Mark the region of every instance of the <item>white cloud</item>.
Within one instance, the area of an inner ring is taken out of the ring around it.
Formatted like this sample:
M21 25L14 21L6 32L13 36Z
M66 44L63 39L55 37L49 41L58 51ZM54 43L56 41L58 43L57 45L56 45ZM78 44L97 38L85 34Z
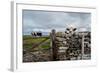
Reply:
M72 12L74 13L70 12L55 12L41 11L30 11L26 10L24 11L23 12L23 31L24 29L23 33L28 33L32 31L37 31L48 32L52 30L50 29L56 29L58 31L64 31L65 29L66 28L70 26L71 25L72 25L78 28L78 29L83 28L90 28L86 30L88 30L92 27L90 27L91 21L91 15L88 13L76 13Z

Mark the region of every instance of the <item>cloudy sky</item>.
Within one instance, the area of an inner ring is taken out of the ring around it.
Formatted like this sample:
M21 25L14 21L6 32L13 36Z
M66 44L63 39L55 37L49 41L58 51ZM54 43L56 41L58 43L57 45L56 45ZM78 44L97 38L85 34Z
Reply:
M58 12L44 11L28 10L23 10L23 17L22 15L23 23L23 34L26 35L30 34L32 31L37 31L46 32L50 32L52 28L53 29L56 29L56 31L65 31L65 29L71 26L79 28L78 29L78 31L80 31L85 28L85 30L90 31L91 27L91 14L89 13L85 13L69 12Z

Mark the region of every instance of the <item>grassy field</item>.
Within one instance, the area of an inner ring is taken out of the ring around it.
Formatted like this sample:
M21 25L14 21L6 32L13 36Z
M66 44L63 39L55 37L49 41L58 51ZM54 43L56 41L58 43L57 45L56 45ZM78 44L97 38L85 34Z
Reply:
M38 50L49 49L50 47L50 37L49 36L43 37L38 37L32 38L32 36L30 35L23 35L23 49L25 49L27 51L34 51Z

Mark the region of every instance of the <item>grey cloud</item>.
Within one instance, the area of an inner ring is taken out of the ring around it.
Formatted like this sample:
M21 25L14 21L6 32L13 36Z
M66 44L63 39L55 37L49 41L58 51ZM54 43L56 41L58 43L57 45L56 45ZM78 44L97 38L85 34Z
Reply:
M43 29L48 30L49 28L49 30L54 28L58 30L60 29L67 28L70 24L74 24L77 28L83 28L81 27L88 28L90 29L91 27L90 28L91 22L91 14L89 13L82 13L68 12L57 12L43 11L36 11L32 10L34 11L30 10L24 10L23 13L23 31L24 29L23 33L30 32L35 29L41 29L45 30Z

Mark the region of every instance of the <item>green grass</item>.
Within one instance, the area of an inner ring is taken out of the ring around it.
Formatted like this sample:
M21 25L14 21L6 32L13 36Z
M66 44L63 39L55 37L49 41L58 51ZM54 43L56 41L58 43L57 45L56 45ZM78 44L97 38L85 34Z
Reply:
M31 39L33 37L30 35L23 35L23 40L27 39Z
M50 39L48 39L45 43L39 46L41 49L49 49L50 47Z
M50 47L50 40L49 36L47 37L42 37L32 38L32 36L28 35L24 35L23 38L23 49L32 51L36 50L49 49ZM46 40L46 41L42 43L38 46L35 47L37 48L32 48L32 46L37 44L43 41L45 40Z
M29 39L25 39L23 43L26 44L35 44L40 42L46 39L44 38L33 38L35 39L31 38Z

